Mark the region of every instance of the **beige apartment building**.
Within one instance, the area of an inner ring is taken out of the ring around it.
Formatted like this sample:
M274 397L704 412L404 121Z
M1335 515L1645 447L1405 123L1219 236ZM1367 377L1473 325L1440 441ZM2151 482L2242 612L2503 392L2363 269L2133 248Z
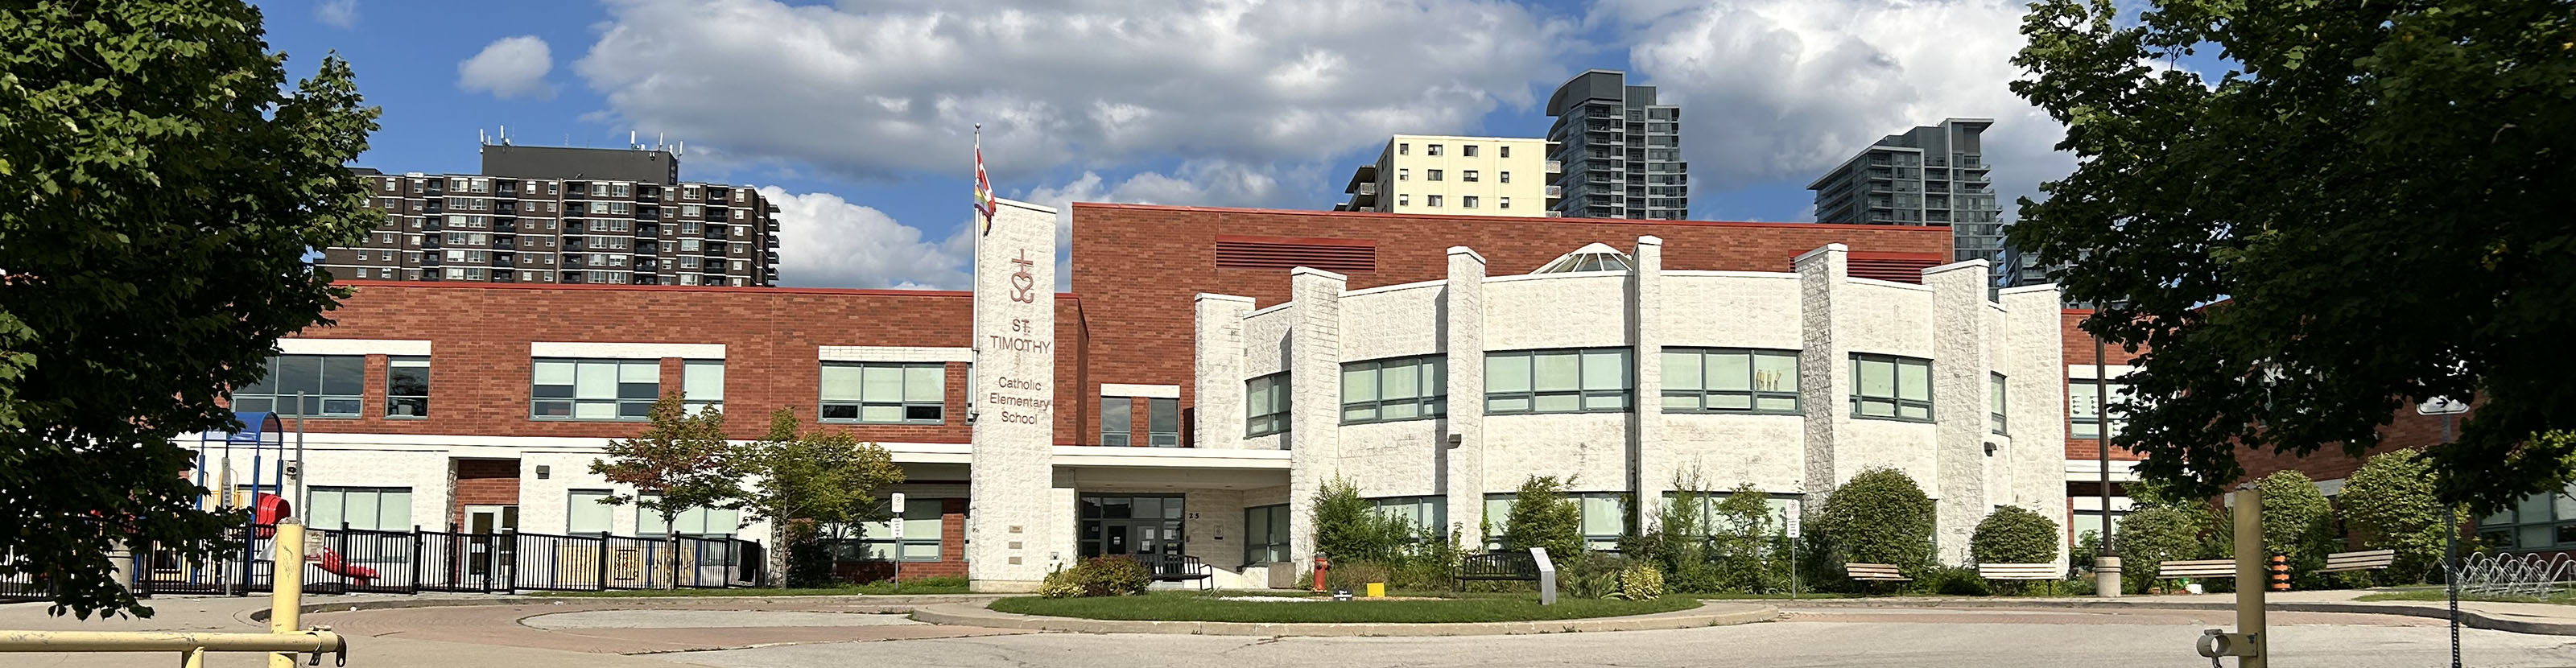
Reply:
M1551 182L1562 167L1548 157L1551 143L1545 139L1394 134L1375 163L1358 167L1345 189L1350 199L1333 210L1394 213L1542 217L1556 216L1549 211L1561 193Z

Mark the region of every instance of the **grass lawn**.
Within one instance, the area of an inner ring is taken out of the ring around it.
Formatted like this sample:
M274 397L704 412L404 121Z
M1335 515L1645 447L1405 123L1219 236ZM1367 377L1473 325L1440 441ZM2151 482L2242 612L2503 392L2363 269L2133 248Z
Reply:
M2422 588L2372 593L2361 596L2356 600L2365 602L2382 601L2428 601L2439 602L2447 600L2447 591L2441 588ZM2576 591L2565 591L2541 597L2521 596L2506 596L2462 593L2459 600L2466 601L2545 603L2567 605L2576 605Z
M650 590L614 590L590 592L547 592L532 595L585 598L690 597L836 596L859 595L937 594L969 593L968 585L963 579L929 578L900 583L885 581L824 588L742 588Z
M1538 605L1535 595L1497 595L1447 600L1308 602L1227 601L1205 593L1189 592L1155 592L1137 596L1054 599L1027 597L1001 599L991 604L992 610L1020 614L1122 620L1339 623L1418 623L1550 620L1635 615L1688 609L1700 605L1696 599L1678 596L1646 601L1634 601L1562 598L1553 606Z

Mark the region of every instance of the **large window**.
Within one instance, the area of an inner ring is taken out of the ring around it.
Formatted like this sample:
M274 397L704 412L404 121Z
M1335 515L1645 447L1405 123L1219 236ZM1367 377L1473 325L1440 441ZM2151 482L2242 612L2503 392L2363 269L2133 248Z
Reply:
M1854 353L1851 358L1854 391L1851 397L1854 417L1927 422L1933 420L1928 360L1896 356Z
M1606 412L1627 411L1634 384L1630 348L1600 348L1521 351L1488 353L1486 357L1486 397L1488 414Z
M1581 512L1580 526L1587 548L1593 550L1616 550L1619 538L1626 533L1628 524L1628 494L1616 492L1567 493L1566 498L1575 503ZM1508 532L1508 520L1516 495L1509 493L1492 493L1485 496L1485 523L1487 532L1487 549L1511 549L1504 539Z
M1445 536L1447 527L1446 496L1406 496L1402 497L1384 497L1368 499L1378 514L1404 520L1418 529L1428 529Z
M1290 507L1284 504L1250 507L1245 509L1245 565L1255 565L1283 562L1289 560L1290 534Z
M2007 377L1999 373L1990 373L1989 386L1990 430L1993 434L2008 435L2007 388Z
M1101 436L1100 445L1117 447L1130 446L1132 430L1132 399L1127 397L1103 397L1102 401L1101 416Z
M430 360L426 357L391 357L388 361L388 369L386 389L386 416L390 418L423 418L427 416L428 398L430 390Z
M1798 351L1730 349L1667 348L1662 351L1663 409L1666 413L1723 412L1794 414L1799 413L1799 355Z
M235 389L232 408L237 411L273 411L282 417L305 416L309 417L356 418L362 413L365 357L356 355L280 355L269 358L263 380ZM297 395L304 396L302 406L298 406Z
M532 361L531 416L536 419L606 420L644 420L649 418L651 404L660 396L659 361L647 359L624 360L538 358Z
M1698 535L1706 535L1715 528L1720 516L1716 513L1718 508L1732 497L1729 491L1703 491L1695 493ZM1779 496L1765 495L1764 501L1769 517L1768 530L1775 534L1786 534L1788 516L1794 511L1796 502L1792 496ZM1667 504L1680 504L1681 492L1665 492ZM1730 525L1725 529L1740 531L1741 527Z
M1147 421L1149 436L1149 445L1153 447L1180 447L1180 422L1177 398L1146 398L1148 410Z
M1347 363L1342 366L1342 422L1348 424L1444 417L1446 393L1445 356L1420 356Z
M2113 380L2098 386L2094 379L2070 379L2068 389L2069 404L2068 411L2071 427L2070 437L2078 439L2099 439L2108 436L2116 439L2124 427L2124 421L2115 417L2105 418L2101 393L2108 391L2112 405L2127 401L2123 394L2124 384Z
M308 525L318 528L335 529L344 528L391 531L412 529L414 525L411 516L411 489L407 487L339 487L316 486L309 488L310 506L305 513Z
M665 524L659 512L636 505L636 525L640 536L656 536L674 533L686 536L712 536L733 535L741 529L739 511L732 509L700 507L685 510L675 515L669 524ZM648 493L641 496L646 499L657 499L658 495Z
M2576 495L2576 485L2570 485L2557 492L2536 494L2523 497L2510 507L2480 519L2478 530L2482 542L2498 548L2519 550L2568 549L2576 546Z
M873 561L939 561L941 553L943 501L939 499L908 498L900 512L885 509L887 520L865 523L855 541L857 552L846 558ZM899 524L902 536L895 536Z
M612 532L612 506L601 502L613 494L610 490L590 489L569 490L566 510L567 520L566 533L571 534L599 534Z
M1288 374L1283 372L1259 377L1247 381L1247 438L1284 432L1289 429L1290 386Z
M683 401L688 412L694 414L708 408L721 412L724 394L724 384L725 368L723 360L685 360L683 368Z
M908 424L941 424L944 420L944 363L884 363L828 362L821 367L821 420L829 422Z

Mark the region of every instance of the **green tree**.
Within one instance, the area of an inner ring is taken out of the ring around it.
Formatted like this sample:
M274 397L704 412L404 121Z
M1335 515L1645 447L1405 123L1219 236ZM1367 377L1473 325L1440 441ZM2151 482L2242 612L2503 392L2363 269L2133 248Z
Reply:
M2412 450L2398 450L2372 457L2348 477L2336 501L2346 527L2366 549L2394 549L2396 560L2387 574L2401 581L2411 581L2435 569L2445 553L2445 531L2455 529L2446 523L2446 510L2437 498L2429 463Z
M1327 482L1318 489L1312 510L1315 550L1332 559L1378 563L1391 566L1405 558L1413 545L1428 528L1414 526L1409 520L1386 515L1378 511L1375 504L1360 496L1354 482L1338 478Z
M1708 520L1708 555L1717 561L1721 580L1729 590L1751 593L1769 593L1787 589L1789 575L1783 524L1776 521L1766 493L1749 483L1739 485L1711 509Z
M2261 523L2267 552L2286 556L2295 577L2306 579L2316 574L2325 565L2325 556L2340 547L2341 540L2332 523L2332 508L2313 480L2297 470L2284 470L2264 477L2256 483L2262 497Z
M2202 535L2207 523L2199 516L2185 509L2170 506L2150 505L2135 509L2118 520L2116 546L2124 568L2123 588L2132 593L2142 593L2157 577L2157 566L2162 561L2191 559L2200 556L2204 547Z
M198 509L204 491L187 481L192 456L170 442L182 433L233 429L236 421L220 400L229 389L257 381L278 337L321 323L346 293L302 259L311 248L351 243L382 218L365 207L364 184L343 165L363 152L379 111L363 105L346 62L324 57L315 75L288 87L284 55L268 51L258 10L230 0L126 0L118 2L13 2L0 5L0 202L0 306L0 554L0 576L28 575L49 586L53 614L151 614L111 578L112 545L157 545L195 561L221 552L221 528L241 520Z
M769 430L761 440L745 444L731 458L758 482L746 493L742 506L752 518L770 522L773 550L769 552L770 572L784 574L791 586L816 586L830 579L831 558L817 542L819 526L845 525L886 519L886 509L875 501L878 491L905 481L904 471L892 462L890 454L876 444L861 442L846 433L818 430L800 431L800 424L792 410L780 409L773 413Z
M2381 441L2380 427L2408 404L2438 395L2478 400L2455 445L2428 450L2446 497L2495 508L2568 478L2576 438L2534 439L2576 428L2576 397L2562 343L2576 336L2576 226L2568 226L2567 187L2576 177L2576 48L2576 14L2564 0L2421 0L2405 2L2242 2L2234 0L2159 0L2132 21L2110 0L2041 0L2022 23L2028 43L2013 61L2031 74L2011 88L2068 127L2060 148L2077 156L2074 173L2041 186L2047 201L2024 199L2010 241L2049 264L2072 263L2054 277L2072 300L2105 304L2082 327L2128 349L2148 348L2129 380L2139 397L2119 443L2144 453L2143 476L2185 482L2203 497L2243 475L2237 448L2303 455L2330 445L2356 457ZM2224 57L2224 73L2150 66L2207 50Z
M2048 517L2018 506L2003 506L1995 509L1977 525L1971 539L1971 554L1976 563L1987 564L2052 562L2058 553L2060 531L2058 525Z
M1514 549L1543 548L1562 569L1576 563L1588 553L1581 529L1581 510L1578 503L1566 495L1566 483L1552 476L1530 476L1519 488L1509 509L1505 532L1506 544Z
M636 493L608 495L599 502L611 505L632 504L658 515L666 526L672 578L664 584L675 588L679 564L677 527L671 525L678 514L697 508L741 508L747 496L739 483L743 470L724 434L722 413L711 407L693 415L686 412L677 393L663 396L650 407L650 425L635 438L611 440L603 449L606 458L593 460L589 470L612 483L632 486Z
M1883 563L1896 565L1908 571L1918 571L1933 564L1934 504L1906 474L1888 467L1864 470L1827 495L1818 528L1845 563Z

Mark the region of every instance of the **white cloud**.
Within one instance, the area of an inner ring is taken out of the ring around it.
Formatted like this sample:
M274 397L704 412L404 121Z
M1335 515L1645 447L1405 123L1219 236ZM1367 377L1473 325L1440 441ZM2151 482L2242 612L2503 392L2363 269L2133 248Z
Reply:
M457 87L470 92L483 91L503 99L526 97L538 99L551 99L555 88L544 79L551 68L550 48L545 41L535 35L521 35L495 40L474 56L459 63Z
M1089 169L1157 156L1244 162L1320 160L1371 145L1396 132L1456 132L1474 128L1482 115L1503 105L1530 106L1563 71L1555 61L1571 28L1506 0L1020 0L1008 4L901 1L794 7L771 0L613 0L600 40L572 68L605 97L610 122L700 142L733 159L769 159L808 164L842 175L885 177L910 170L963 171L970 126L984 122L987 157L998 176L1034 174L1066 164Z
M825 193L793 194L774 186L761 188L763 195L780 208L780 281L783 285L873 288L969 289L967 269L972 241L959 234L940 241L928 241L922 229L901 223L877 209L848 202L837 195Z
M315 4L314 11L315 19L325 24L344 29L354 27L357 20L356 0L321 0Z
M1690 160L1695 194L1787 180L1803 185L1884 136L1952 117L1992 118L1996 122L1984 135L1984 152L2008 216L2014 196L2035 194L2038 181L2061 176L2072 169L2072 157L2051 150L2064 128L2006 88L2022 72L2008 61L2025 42L2017 30L2027 7L2019 0L1605 0L1590 19L1622 30L1631 44L1632 83L1657 84L1662 101L1683 104L1685 156Z

